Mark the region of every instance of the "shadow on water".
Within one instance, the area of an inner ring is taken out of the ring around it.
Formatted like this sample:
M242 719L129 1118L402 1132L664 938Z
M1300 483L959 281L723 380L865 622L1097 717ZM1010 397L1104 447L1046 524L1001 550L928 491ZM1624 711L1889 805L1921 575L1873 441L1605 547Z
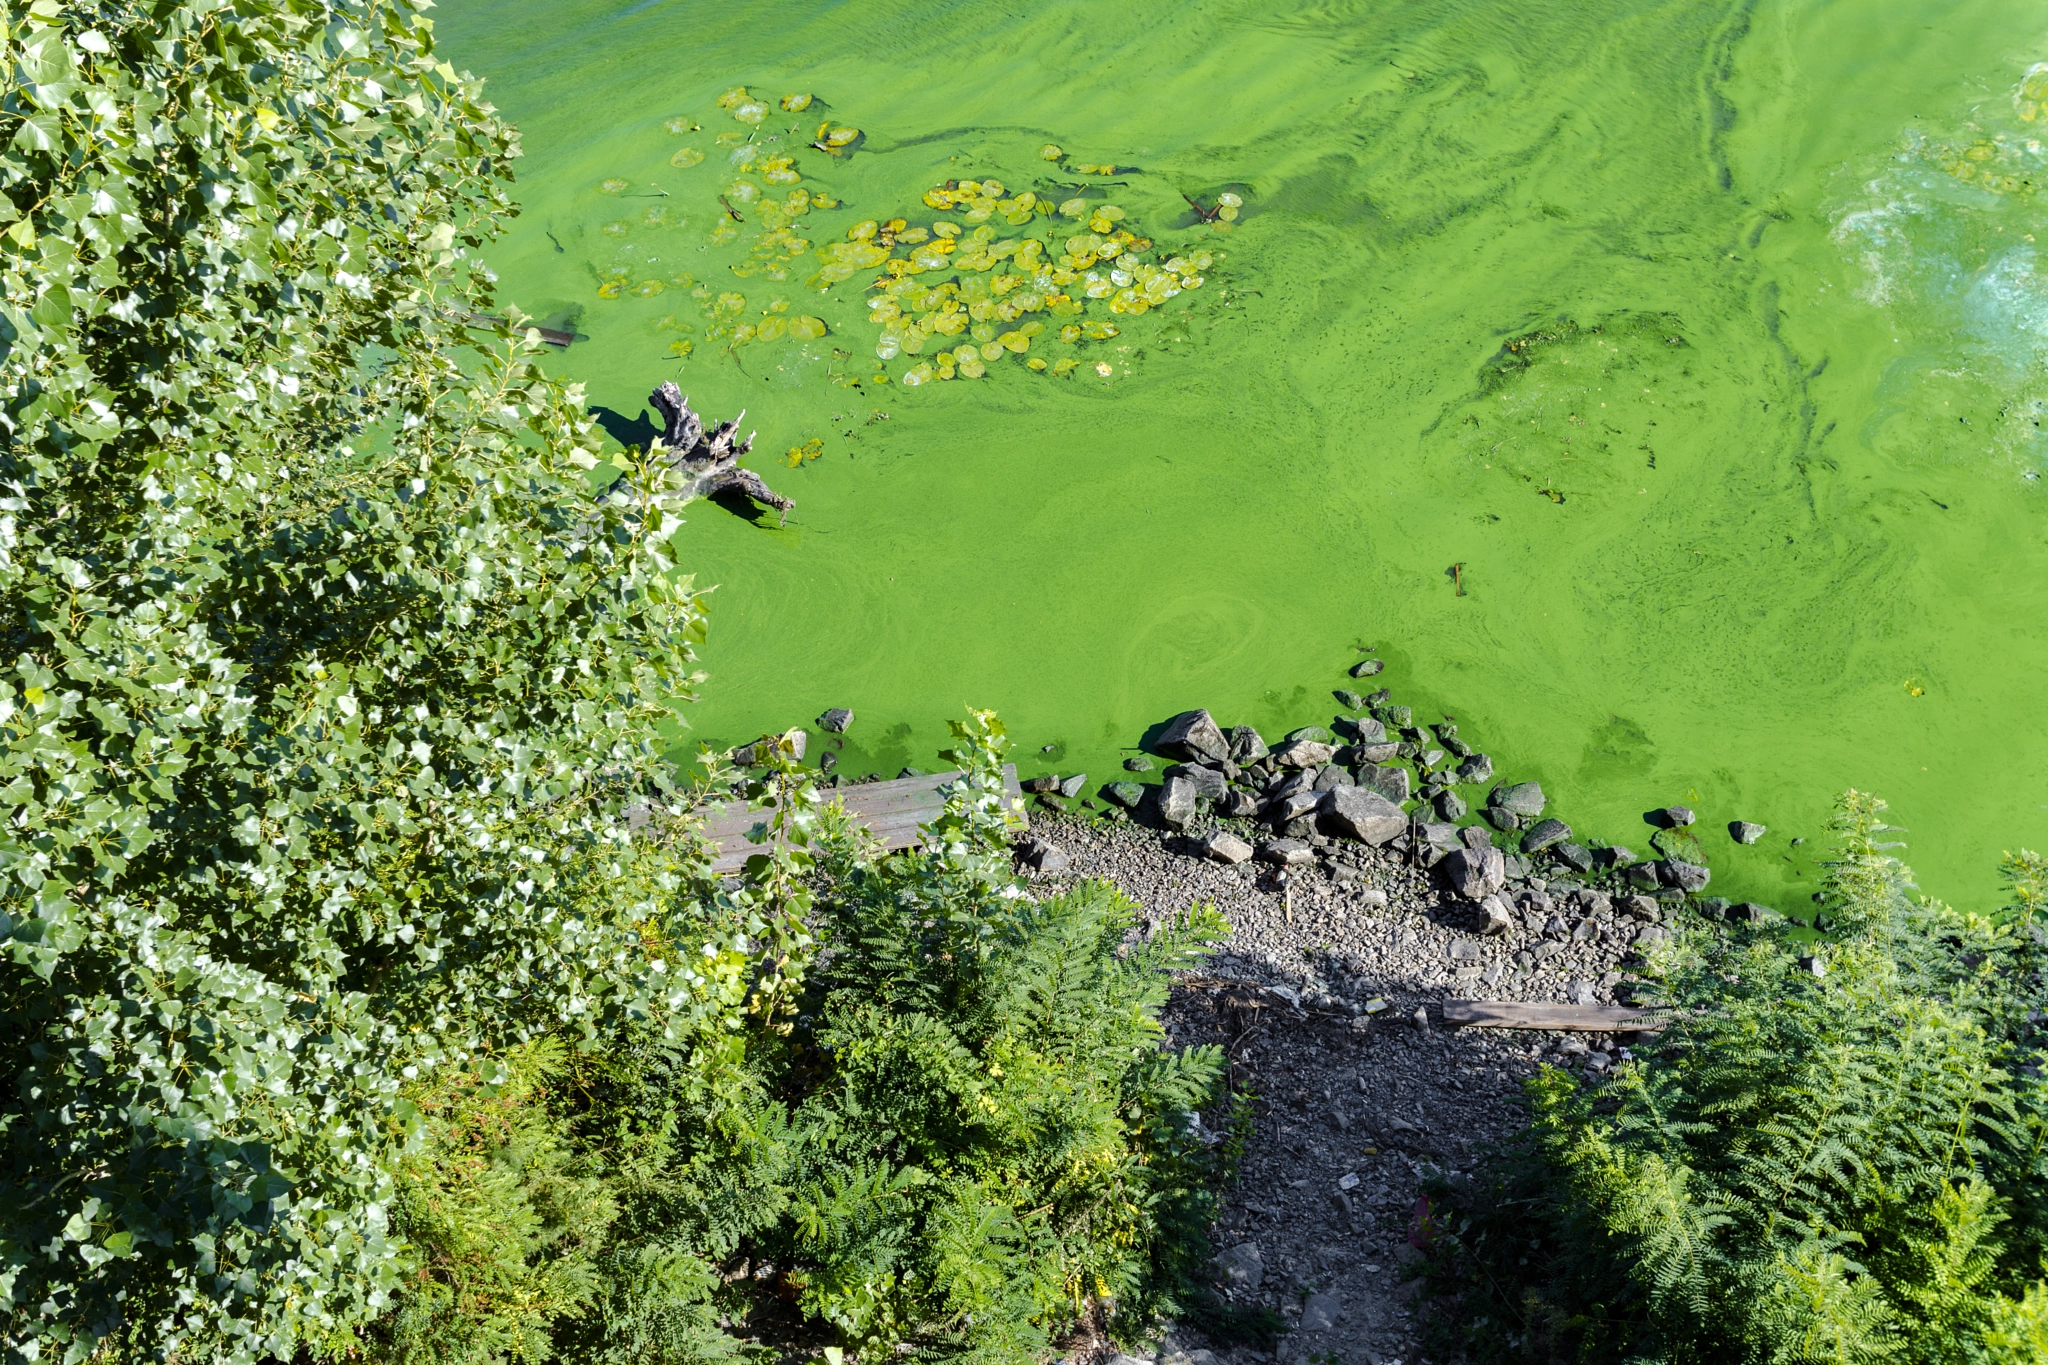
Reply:
M603 405L593 405L591 411L596 421L606 434L622 446L646 450L663 429L649 418L646 408L642 408L637 416L631 417Z

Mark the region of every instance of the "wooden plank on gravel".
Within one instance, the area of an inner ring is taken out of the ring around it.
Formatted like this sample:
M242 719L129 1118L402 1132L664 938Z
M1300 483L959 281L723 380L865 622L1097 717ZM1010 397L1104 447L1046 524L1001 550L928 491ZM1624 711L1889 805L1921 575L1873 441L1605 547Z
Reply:
M1518 1002L1451 999L1442 1002L1442 1017L1444 1024L1515 1029L1606 1032L1617 1031L1657 1032L1664 1026L1654 1012L1638 1008L1589 1006L1544 1002Z
M960 776L958 770L881 782L844 786L821 793L828 802L835 799L890 851L916 846L921 836L920 827L937 818L945 805L939 789ZM747 832L767 818L768 812L743 806L706 809L706 837L718 847L712 870L718 873L738 872L749 856L765 849L746 840ZM1005 792L1011 799L1010 821L1015 829L1029 828L1014 764L1003 766Z

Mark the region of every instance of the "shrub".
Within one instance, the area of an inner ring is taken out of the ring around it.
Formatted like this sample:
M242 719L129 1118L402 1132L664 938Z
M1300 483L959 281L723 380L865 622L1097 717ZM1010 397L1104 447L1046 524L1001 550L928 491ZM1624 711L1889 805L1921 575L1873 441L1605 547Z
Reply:
M1695 927L1654 958L1651 976L1672 1023L1643 1057L1591 1089L1552 1069L1531 1083L1532 1132L1470 1187L1446 1190L1465 1220L1442 1244L1438 1274L1469 1296L1467 1344L1501 1358L1670 1361L2042 1361L2044 1340L2048 1094L2039 1071L2043 993L2042 860L2027 852L2005 860L2014 913L1997 922L1914 896L1911 876L1884 840L1883 803L1851 791L1841 800L1823 914L1835 937L1804 948L1767 929Z

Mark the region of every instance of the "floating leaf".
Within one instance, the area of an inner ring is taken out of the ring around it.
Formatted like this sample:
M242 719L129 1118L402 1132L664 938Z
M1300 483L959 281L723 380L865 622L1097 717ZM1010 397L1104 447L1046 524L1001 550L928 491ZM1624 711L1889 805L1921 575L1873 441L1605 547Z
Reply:
M623 282L618 280L608 280L599 285L597 292L598 297L605 299L616 299L622 294L624 287Z
M663 126L669 133L679 135L693 131L700 131L699 126L692 120L683 116L676 116L665 121Z
M743 86L737 86L728 90L719 96L716 102L719 108L729 110L737 107L749 99L748 90Z
M664 283L660 280L648 279L642 281L633 287L631 291L634 295L641 297L651 297L662 293L665 287Z
M629 182L621 178L609 178L600 183L599 189L603 192L609 194L618 194L628 188Z
M1038 150L1041 158L1047 161L1056 162L1063 158L1065 154L1061 148L1054 144L1047 143Z
M700 148L685 146L673 153L668 162L673 167L686 169L703 163L706 155Z
M807 92L799 94L787 94L781 98L780 107L787 112L801 112L809 108L813 101L813 96Z
M791 319L788 326L789 334L792 338L803 340L817 340L827 335L828 329L824 321L814 315L800 315Z

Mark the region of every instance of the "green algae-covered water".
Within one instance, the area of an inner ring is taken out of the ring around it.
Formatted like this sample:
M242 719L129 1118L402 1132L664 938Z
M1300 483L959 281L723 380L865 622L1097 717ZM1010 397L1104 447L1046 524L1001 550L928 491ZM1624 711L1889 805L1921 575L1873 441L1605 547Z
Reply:
M1378 649L1397 700L1455 718L1514 778L1537 777L1581 831L1645 847L1644 808L1682 800L1701 809L1719 890L1793 904L1807 892L1829 796L1849 784L1888 796L1927 889L1971 907L1996 904L1999 850L2048 843L2048 502L2037 475L2048 460L2048 154L2045 14L2020 2L1528 4L1489 0L1074 4L448 0L441 42L524 130L523 219L487 253L512 303L583 336L561 359L621 442L645 441L645 395L669 377L715 417L747 408L756 468L799 505L787 526L699 503L677 544L701 583L718 585L692 736L728 743L851 705L847 772L927 765L964 704L997 707L1022 743L1022 768L1109 775L1147 726L1194 705L1272 729L1326 718L1361 645ZM1035 311L998 310L996 245L1035 236L1057 257L1078 234L1109 244L1106 297L1021 278ZM875 244L897 217L907 238L949 220L961 251L917 267L912 294L876 289ZM980 215L922 201L935 185L993 181ZM1141 312L1107 307L1123 292L1173 264ZM1718 833L1734 817L1772 827L1753 850ZM951 309L966 309L959 335L907 329ZM904 317L881 329L868 301L886 296Z

